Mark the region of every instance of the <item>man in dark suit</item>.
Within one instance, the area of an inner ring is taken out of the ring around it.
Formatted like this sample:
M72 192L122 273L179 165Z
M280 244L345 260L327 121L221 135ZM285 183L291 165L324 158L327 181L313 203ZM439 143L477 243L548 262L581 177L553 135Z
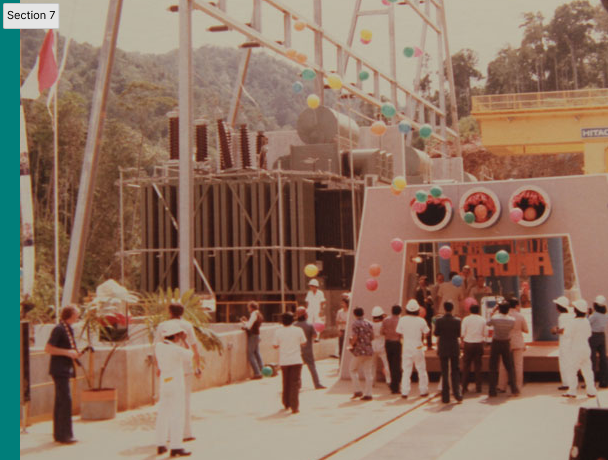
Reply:
M453 316L452 313L454 306L449 300L444 303L445 315L436 320L434 335L438 337L438 355L440 359L442 375L442 400L445 404L450 402L450 372L451 374L452 391L455 398L458 402L463 401L460 386L459 356L460 354L459 339L461 331L461 320Z
M307 322L307 310L303 307L298 307L296 311L297 323L296 321L295 326L300 327L303 331L306 338L306 343L301 346L301 354L303 362L307 365L311 375L315 389L322 389L327 388L320 383L316 368L313 351L313 341L317 334L312 324Z

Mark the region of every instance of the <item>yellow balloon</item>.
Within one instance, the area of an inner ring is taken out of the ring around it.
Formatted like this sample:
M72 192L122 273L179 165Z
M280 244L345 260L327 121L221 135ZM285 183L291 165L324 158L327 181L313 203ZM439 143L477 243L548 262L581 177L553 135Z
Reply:
M367 29L363 29L362 31L361 29L360 35L361 39L365 41L370 41L372 38L372 34L371 30Z
M306 23L303 21L302 21L299 20L294 23L294 29L298 31L302 31L306 27Z
M305 275L311 278L316 277L319 271L317 266L314 264L309 264L305 266L304 271Z
M320 100L318 96L314 94L312 94L307 97L307 105L312 109L316 109L320 104Z
M372 134L373 134L377 136L381 136L387 131L387 127L383 121L374 121L376 122L372 123L371 128L370 127Z
M327 81L330 88L334 90L340 90L342 86L342 81L340 77L340 76L334 74L327 76Z
M307 55L303 53L297 53L296 55L296 59L299 63L304 64L307 60Z
M395 189L400 191L404 189L406 186L406 181L404 177L402 176L396 176L393 180L392 184Z

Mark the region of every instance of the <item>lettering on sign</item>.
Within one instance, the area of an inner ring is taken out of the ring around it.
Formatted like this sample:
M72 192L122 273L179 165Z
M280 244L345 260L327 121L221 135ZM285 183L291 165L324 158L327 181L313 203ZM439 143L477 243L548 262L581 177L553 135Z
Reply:
M608 127L601 127L599 128L581 128L581 137L584 138L589 138L608 137Z

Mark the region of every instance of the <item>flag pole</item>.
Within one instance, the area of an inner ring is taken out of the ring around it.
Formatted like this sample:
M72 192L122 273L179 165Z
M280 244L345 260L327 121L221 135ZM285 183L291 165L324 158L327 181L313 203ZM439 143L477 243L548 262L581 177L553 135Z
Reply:
M55 263L55 302L56 322L59 322L59 317L60 295L59 291L60 287L60 265L59 232L59 178L58 169L59 165L58 158L58 132L57 109L57 99L59 79L58 77L55 82L55 90L53 96L53 120L54 174L54 241ZM54 46L55 56L58 56L58 34L55 30L55 35Z

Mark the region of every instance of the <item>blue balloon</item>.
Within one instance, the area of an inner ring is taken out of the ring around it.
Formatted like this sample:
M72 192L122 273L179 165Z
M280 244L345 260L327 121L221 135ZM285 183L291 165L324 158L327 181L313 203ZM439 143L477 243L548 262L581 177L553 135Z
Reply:
M301 82L297 81L293 83L292 88L295 93L300 93L303 89L303 85Z
M410 123L403 120L400 123L399 121L398 127L399 131L404 134L408 134L411 131L412 127Z
M463 284L463 278L459 275L455 275L452 279L451 281L454 286L459 287Z

